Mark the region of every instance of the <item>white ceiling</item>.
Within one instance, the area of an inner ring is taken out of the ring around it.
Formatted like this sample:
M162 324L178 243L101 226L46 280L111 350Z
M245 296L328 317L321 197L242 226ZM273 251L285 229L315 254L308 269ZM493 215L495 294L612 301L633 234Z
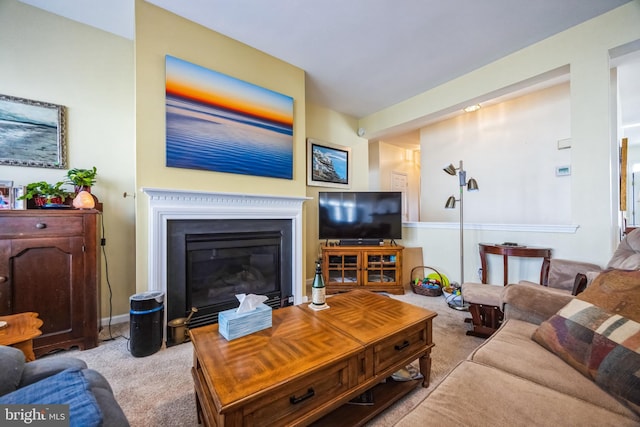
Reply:
M274 56L306 71L307 101L359 118L380 110L483 66L497 59L633 0L327 0L313 1L291 0L145 0L151 3ZM20 0L23 2L131 39L134 35L134 0Z

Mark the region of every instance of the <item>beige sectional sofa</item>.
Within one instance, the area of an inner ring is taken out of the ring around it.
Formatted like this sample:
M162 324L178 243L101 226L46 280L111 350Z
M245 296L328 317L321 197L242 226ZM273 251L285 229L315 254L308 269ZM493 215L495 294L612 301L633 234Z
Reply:
M592 288L575 297L553 293L541 286L507 285L503 295L505 321L499 329L462 362L453 369L417 407L403 417L396 425L401 426L640 426L640 413L637 399L640 394L639 370L628 382L629 375L623 374L626 397L621 398L616 392L605 391L589 374L594 374L593 370L580 370L580 365L554 346L553 341L562 341L564 333L553 330L553 325L564 325L569 322L557 313L571 317L562 311L577 304L585 306L595 299L605 301L603 308L616 312L620 306L632 305L626 308L634 319L622 318L637 328L638 319L633 313L640 315L640 272L630 272L621 280L615 276L613 281L626 286L622 300L614 301L621 292L611 290L605 272L596 279L593 284L601 277L599 288L585 296L585 300L576 300ZM640 334L636 331L631 334L636 346L635 352L625 350L637 369ZM545 328L534 340L541 322ZM597 303L590 309L600 310ZM628 366L630 359L626 359L624 364Z

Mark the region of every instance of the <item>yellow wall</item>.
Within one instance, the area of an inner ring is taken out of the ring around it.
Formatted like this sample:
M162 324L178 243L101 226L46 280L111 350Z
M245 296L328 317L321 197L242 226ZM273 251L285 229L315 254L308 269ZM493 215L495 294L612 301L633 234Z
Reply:
M304 72L300 69L143 1L136 0L136 38L135 45L136 67L136 165L137 211L136 218L137 290L147 290L148 229L147 212L148 197L139 190L146 187L279 195L305 196L305 93ZM294 179L289 180L165 167L165 55L170 55L292 97L294 101Z
M123 192L133 192L135 143L134 124L133 43L129 40L69 20L12 0L1 0L0 5L0 94L64 105L67 109L67 132L68 168L89 168L96 165L98 172L97 182L92 191L104 204L105 251L108 261L102 260L102 317L109 317L109 283L113 291L113 314L128 313L128 297L135 288L134 198L123 198ZM15 186L43 180L54 183L65 179L67 170L9 166L0 166L0 180L13 180Z
M352 183L349 191L365 191L369 189L368 174L368 140L357 136L357 120L351 117L317 105L307 104L306 119L307 137L351 148L352 162ZM306 243L305 250L306 278L312 278L314 271L314 265L320 254L320 249L318 237L318 192L323 191L348 191L340 188L310 186L306 188L306 196L312 198L304 204L304 215L306 223L305 232Z
M158 187L245 193L304 196L306 192L305 101L304 71L142 1L136 3L137 24L135 42L114 35L11 0L3 0L0 5L0 93L59 104L67 106L69 167L97 167L99 175L94 192L104 204L104 217L108 271L102 263L102 318L109 316L109 283L113 291L113 315L127 316L129 295L147 288L147 196L139 190L143 187ZM166 53L292 97L294 101L294 180L288 180L170 168L164 167L164 70ZM43 180L55 182L63 178L67 170L0 166L0 179L8 179L20 184ZM122 197L125 192L136 197Z

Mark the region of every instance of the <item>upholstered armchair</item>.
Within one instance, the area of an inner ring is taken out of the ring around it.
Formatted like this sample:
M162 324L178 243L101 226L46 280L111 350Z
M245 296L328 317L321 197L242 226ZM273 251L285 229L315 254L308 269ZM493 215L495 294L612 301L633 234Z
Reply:
M556 291L565 294L576 295L584 290L588 285L603 269L599 266L594 264L569 260L551 258L549 272L545 285L552 291ZM604 270L612 269L629 270L636 270L640 269L640 229L635 229L626 236L620 243ZM536 285L540 284L527 281L520 281L519 284Z
M524 289L519 294L521 299L528 300L527 304L532 306L525 309L528 316L525 320L539 324L545 317L547 308L554 312L568 302L571 298L584 290L603 270L600 266L590 263L551 258L548 275L539 283L522 280L517 285L531 286L539 289L529 291ZM488 337L498 329L504 318L503 305L510 302L505 300L503 287L471 283L462 283L462 295L465 302L469 304L469 310L471 318L465 320L472 323L472 329L466 334L484 337ZM628 234L620 243L604 270L614 269L625 270L640 270L640 228ZM518 313L520 305L510 301L512 317L525 316ZM543 306L545 310L538 310Z
M468 304L471 317L464 320L472 324L472 329L467 331L467 335L487 337L493 334L500 326L504 320L503 303L504 286L495 286L476 283L462 283L462 294L464 301ZM529 286L539 288L544 287L544 293L550 298L565 302L559 306L566 304L565 297L570 297L584 290L590 281L602 270L600 266L589 263L551 258L547 275L541 278L542 284L524 280L518 281L519 285Z
M24 354L16 348L0 345L0 404L19 404L23 405L38 404L68 404L71 425L111 427L127 427L129 424L123 411L115 399L110 385L104 377L96 371L88 368L85 362L77 358L65 356L52 358L47 357L26 363Z
M541 284L547 286L549 290L572 295L576 295L585 289L588 284L594 277L602 271L601 267L595 264L570 260L551 258L550 263L549 272L545 282ZM540 284L521 279L518 284L539 286Z

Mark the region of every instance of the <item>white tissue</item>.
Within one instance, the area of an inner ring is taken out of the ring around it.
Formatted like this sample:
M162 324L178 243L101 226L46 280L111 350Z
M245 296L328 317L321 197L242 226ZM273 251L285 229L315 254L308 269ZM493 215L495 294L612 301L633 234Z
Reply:
M235 294L236 298L240 301L240 305L236 312L241 313L249 312L255 310L257 307L268 299L268 297L263 295L245 294Z

